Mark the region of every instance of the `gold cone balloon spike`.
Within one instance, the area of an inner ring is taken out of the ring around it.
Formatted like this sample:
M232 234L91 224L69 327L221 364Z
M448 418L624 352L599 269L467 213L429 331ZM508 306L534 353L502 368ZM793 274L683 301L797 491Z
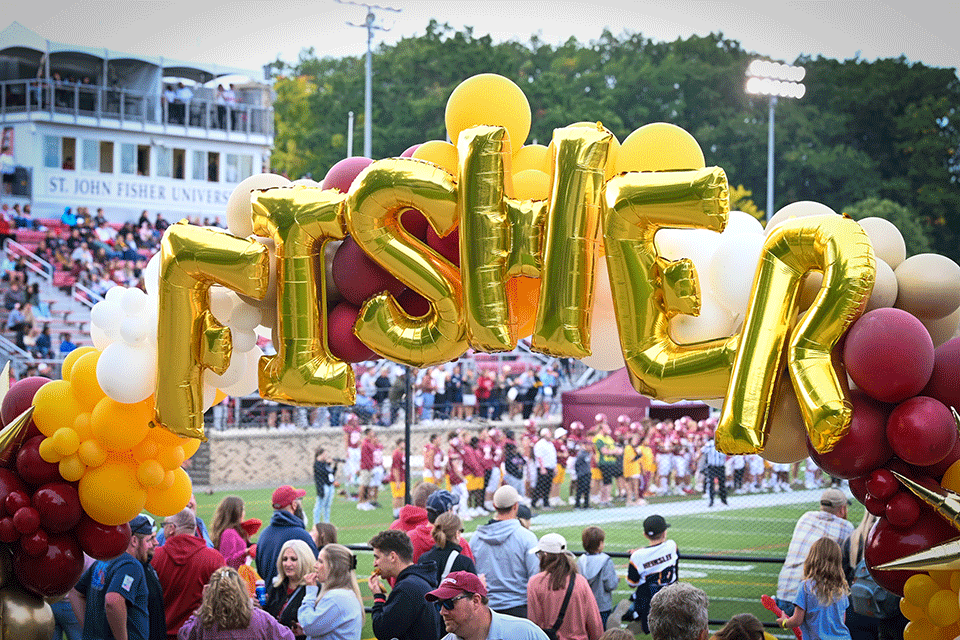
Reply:
M960 530L960 494L948 489L940 488L938 490L930 489L894 471L890 471L898 480L916 496L932 507L954 527Z
M44 600L26 592L18 586L8 586L0 590L0 639L5 640L45 640L51 638L54 631L55 623L51 607Z
M4 465L8 464L19 447L24 441L28 432L28 425L32 417L35 408L31 406L0 431L0 465Z

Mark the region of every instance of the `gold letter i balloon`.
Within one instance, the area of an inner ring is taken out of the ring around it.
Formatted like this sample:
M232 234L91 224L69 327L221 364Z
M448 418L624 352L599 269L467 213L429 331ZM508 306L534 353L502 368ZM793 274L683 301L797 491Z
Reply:
M155 401L157 421L179 436L203 439L203 391L201 375L205 367L221 376L229 365L232 349L231 331L219 323L210 312L209 286L219 284L258 300L265 295L269 276L268 253L265 246L255 241L237 238L231 235L178 222L168 229L162 240L159 285L158 342L158 371Z
M345 235L343 213L345 195L336 191L297 186L264 190L252 196L252 221L255 234L272 238L276 247L277 273L277 327L274 339L277 355L260 358L258 377L260 393L264 398L291 404L314 405L354 404L355 382L352 366L330 355L327 343L327 318L324 267L324 246L330 240L342 239Z
M718 446L730 454L752 453L763 449L767 433L767 420L771 397L785 357L810 440L818 452L829 452L847 432L852 415L845 375L840 380L831 360L831 351L845 331L862 313L872 291L876 269L872 246L864 230L852 219L829 215L799 218L784 223L773 230L766 240L754 280L751 304L744 323L737 355L716 435ZM794 329L801 280L809 271L821 271L824 276L822 285L812 305Z

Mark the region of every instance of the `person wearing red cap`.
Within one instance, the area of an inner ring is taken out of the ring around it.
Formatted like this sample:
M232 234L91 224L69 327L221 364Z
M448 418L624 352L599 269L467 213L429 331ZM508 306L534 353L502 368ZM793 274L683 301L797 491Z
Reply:
M547 640L546 633L529 620L495 612L489 606L486 587L477 575L463 571L450 573L441 583L439 587L425 595L427 601L438 603L447 633L441 640Z
M276 572L276 562L283 544L289 540L300 539L307 543L316 557L317 551L316 545L306 529L303 521L302 499L307 491L287 485L277 487L272 496L272 504L275 511L269 524L259 536L256 554L256 565L265 583L269 585Z

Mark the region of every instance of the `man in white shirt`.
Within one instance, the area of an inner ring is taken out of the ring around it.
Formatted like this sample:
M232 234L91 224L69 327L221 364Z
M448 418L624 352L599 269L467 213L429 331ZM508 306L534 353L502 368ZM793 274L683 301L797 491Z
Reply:
M179 123L183 124L187 124L186 116L189 114L189 106L193 96L193 92L189 87L185 86L183 82L179 82L176 92L176 97L175 101L178 111Z
M537 468L537 478L532 500L531 507L535 509L538 499L542 500L543 508L549 508L549 496L557 464L557 453L552 441L552 435L549 428L543 428L540 433L540 437L534 446L533 452Z

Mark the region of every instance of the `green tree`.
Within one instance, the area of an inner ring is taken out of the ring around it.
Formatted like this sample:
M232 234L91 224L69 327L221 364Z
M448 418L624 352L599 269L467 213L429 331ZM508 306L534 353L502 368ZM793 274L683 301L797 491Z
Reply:
M874 197L862 200L844 208L843 212L857 220L870 217L882 218L894 224L900 232L904 238L908 257L920 253L927 253L931 251L931 244L929 235L921 219L917 218L909 209L893 201Z

